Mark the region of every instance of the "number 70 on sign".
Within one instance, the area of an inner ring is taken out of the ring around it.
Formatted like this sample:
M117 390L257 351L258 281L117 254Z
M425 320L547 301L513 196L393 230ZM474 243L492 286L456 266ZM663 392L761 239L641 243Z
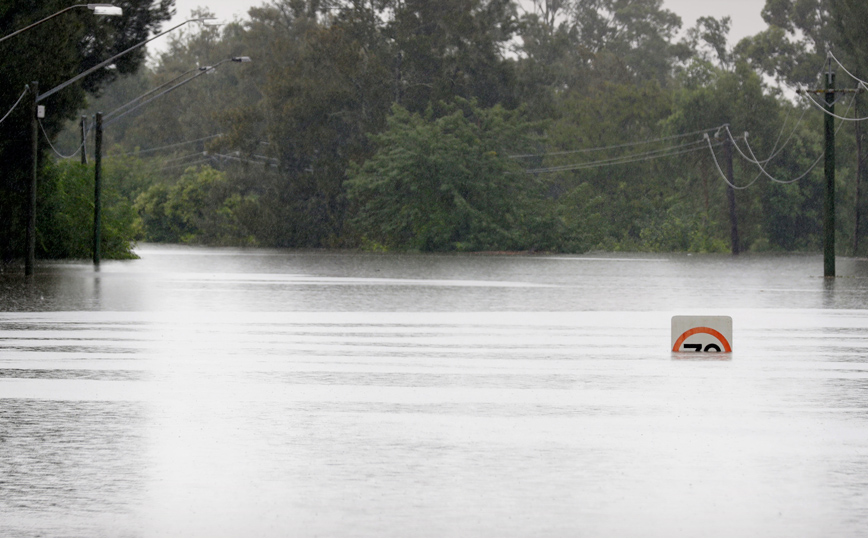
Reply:
M672 352L732 353L732 318L728 316L672 316Z

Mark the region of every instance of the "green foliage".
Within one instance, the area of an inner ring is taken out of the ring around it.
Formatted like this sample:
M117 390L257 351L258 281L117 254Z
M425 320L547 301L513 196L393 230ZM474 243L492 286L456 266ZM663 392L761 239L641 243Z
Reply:
M37 222L37 237L39 256L47 258L91 258L93 251L94 194L94 167L66 161L49 166L46 171L41 189L43 203L39 207ZM101 195L101 256L106 259L128 259L134 257L131 250L137 229L137 217L131 203L117 189L110 176L106 176Z
M662 8L663 0L576 0L573 4L573 15L572 22L579 40L600 58L609 57L617 58L630 74L641 80L655 80L661 84L667 81L675 64L689 57L692 51L684 44L674 42L674 38L681 27L680 17Z
M158 182L138 196L134 207L141 216L145 240L157 242L173 242L224 245L251 245L257 242L248 231L244 221L254 210L258 200L252 196L244 196L235 190L224 174L209 167L199 169L189 168L173 186Z
M147 240L294 247L441 250L526 249L580 252L588 249L722 251L731 241L728 190L702 134L708 132L716 159L725 167L722 124L728 124L743 153L750 146L770 174L786 181L802 175L822 152L821 115L790 102L766 82L768 73L787 81L808 81L815 75L828 46L857 73L865 73L865 38L855 23L866 8L854 0L768 0L764 14L770 28L733 48L728 45L729 19L704 17L683 33L680 20L658 0L533 0L530 6L510 0L370 1L276 0L251 10L249 20L216 29L189 28L172 36L169 49L149 68L112 86L89 110L112 110L185 72L243 54L254 59L247 65L228 63L110 125L105 134L107 153L137 155L104 159L121 195L135 202ZM734 157L735 184L752 186L734 193L742 247L749 250L812 250L821 244L822 186L819 168L791 186L771 182L736 151ZM855 163L852 136L839 136L839 234L849 240L855 232ZM25 191L9 189L0 207L18 207ZM67 133L59 145L72 149L78 133Z
M690 203L683 200L672 199L668 205L659 211L646 213L646 220L641 223L639 235L640 249L661 252L695 252L700 253L725 252L729 250L729 243L717 235L716 223L710 221Z
M540 185L524 172L509 155L532 145L534 128L518 114L499 107L483 110L471 102L459 100L448 114L435 119L431 110L423 117L396 105L384 133L375 137L379 151L362 166L354 168L348 185L350 198L359 208L352 223L361 236L392 248L426 251L469 250L510 250L534 248L543 239L538 222L544 219Z
M0 81L0 101L3 115L15 103L25 86L36 80L41 94L73 78L86 69L144 40L170 16L174 0L122 0L114 4L123 8L124 16L104 18L96 16L83 6L64 13L0 43ZM30 118L33 95L33 90L0 126L0 251L5 259L23 255L24 247L22 240L28 205L27 190L32 175ZM115 69L102 69L42 101L48 112L41 124L50 139L54 139L67 121L84 105L87 94L97 94L118 76L134 73L144 61L145 49L139 49L123 56L115 62ZM71 6L68 0L6 0L0 4L0 36L6 36ZM48 251L43 254L52 257L67 255L64 251ZM47 248L65 241L46 240L43 244ZM43 177L49 187L56 184L50 177ZM44 188L40 192L49 197L54 194ZM43 153L47 147L44 141L40 141ZM47 240L47 234L44 229L40 234Z
M514 107L513 93L514 66L503 58L502 52L517 29L516 4L508 0L406 0L394 3L395 15L384 30L384 34L395 41L397 58L396 69L397 103L414 112L423 113L430 104L451 100L455 97L475 99L485 108L498 104Z

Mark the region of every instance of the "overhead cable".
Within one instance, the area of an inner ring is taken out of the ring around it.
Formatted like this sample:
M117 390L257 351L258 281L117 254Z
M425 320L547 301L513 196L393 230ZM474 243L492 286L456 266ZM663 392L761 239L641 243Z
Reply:
M856 122L860 122L868 120L868 117L860 118L849 118L838 115L831 112L825 108L822 104L818 103L806 92L802 92L801 94L807 98L809 102L826 114L835 118L843 121Z
M752 186L762 176L760 175L756 176L751 182L743 186L738 186L732 183L721 168L713 148L710 137L706 134L704 138L708 145L709 150L713 158L714 163L724 182L732 188L738 190L744 190Z
M215 159L212 155L200 160L188 163L184 163L168 166L164 166L158 170L167 170L186 167L192 167L197 165L206 163L211 162Z
M175 162L195 157L207 156L209 154L206 152L197 152L189 154L183 156L170 159L164 161L164 164L168 163Z
M128 152L120 154L121 156L136 155L158 151L182 146L216 138L223 136L223 133L216 134L194 140L187 141L169 145Z
M586 153L630 147L677 139L702 134L717 129L717 127L689 133L676 135L636 142L626 143L617 145L588 148L567 151L551 152L540 154L512 155L508 157L515 159L548 156L565 155L569 154Z
M50 147L56 155L62 159L67 160L72 158L79 154L86 142L86 132L81 144L78 147L73 153L69 155L65 155L59 152L53 144L46 131L41 121L42 120L37 120L40 128L44 136Z
M851 73L834 55L831 50L827 52L827 56L836 62L841 69L854 80L860 83L860 85L865 86L868 82L860 79Z
M792 180L781 180L774 177L769 174L756 158L745 136L745 142L746 146L754 159L747 159L759 168L760 172L751 182L744 186L737 186L730 182L720 167L719 163L710 142L710 138L706 135L715 165L721 176L728 185L737 190L743 190L751 186L763 175L767 177L773 182L781 184L791 184L800 181L809 175L825 156L824 152L817 158L804 174ZM837 133L843 127L843 122L840 122L835 132ZM735 145L735 142L727 126L727 133ZM850 107L846 110L849 112Z
M29 85L25 85L24 89L22 93L18 99L8 112L0 119L0 123L3 123L11 114L15 110L29 90Z
M761 173L767 177L773 182L783 184L791 184L799 181L811 173L811 172L823 158L825 155L823 152L805 174L793 180L780 180L770 175L761 164L756 163ZM835 131L835 135L838 133L844 124L843 122L839 122L839 124ZM753 156L753 151L747 142L747 138L745 138L745 142L748 149ZM845 113L849 112L854 102L851 102Z
M266 166L277 167L277 164L254 160L241 158L240 157L222 154L214 154L214 156L226 159L228 160L232 160L250 164L256 164Z
M778 144L783 133L783 126L773 147L772 152L769 157L761 161L753 159L749 159L738 147L727 125L727 130L730 138L736 146L736 148L741 156L753 164L766 164L776 157L787 147L801 124L808 109L809 108L805 107L798 121L797 121L784 144L778 148ZM747 143L747 134L745 134L745 143ZM791 108L787 118L788 119L792 109ZM786 124L787 120L785 120L784 125Z
M701 147L690 147L704 144L700 141L676 146L672 146L665 148L642 153L626 155L597 161L550 167L526 170L527 173L545 173L565 171L570 171L626 164L685 154L705 148Z
M773 182L781 184L791 184L800 181L809 175L813 170L825 156L825 154L821 154L818 158L804 174L794 179L790 180L780 180L770 175L761 164L757 164L761 174L764 175ZM748 144L748 150L753 154L752 150Z
M752 157L747 156L740 148L730 130L727 124L725 128L727 135L742 158L751 163L757 165L764 165L768 163L772 160L784 150L792 139L798 126L800 125L805 112L809 109L805 108L799 122L794 127L786 142L778 149L773 149L773 153L767 158L761 161L756 159L755 155L751 150ZM747 139L747 131L744 135L744 141L746 145L748 144ZM776 141L775 148L778 146ZM778 139L780 139L780 134Z

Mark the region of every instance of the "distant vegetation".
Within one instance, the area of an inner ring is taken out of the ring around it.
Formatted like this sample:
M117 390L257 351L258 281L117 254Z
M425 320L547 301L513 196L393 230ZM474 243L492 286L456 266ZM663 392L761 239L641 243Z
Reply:
M521 3L509 0L278 0L250 10L248 18L221 27L189 28L172 34L167 52L91 97L87 115L115 110L147 90L231 57L250 56L252 63L226 63L106 126L104 166L108 185L106 251L121 257L134 240L207 244L435 251L522 250L582 252L590 249L725 252L731 249L732 223L725 174L727 133L733 134L735 216L742 250L818 250L822 233L822 162L806 175L823 152L823 113L790 91L797 84L820 87L828 49L854 75L868 80L868 36L860 27L868 18L865 0L767 0L763 13L768 29L729 47L729 19L702 18L690 29L659 0L539 0ZM87 256L92 166L44 160L40 228L42 257ZM866 245L857 241L866 211L865 197L859 195L856 123L848 122L839 130L837 155L840 253L866 254ZM79 143L77 127L54 120L48 132L58 148L73 151ZM4 253L18 252L22 213L17 208L6 217ZM836 104L839 115L865 117L868 109L850 96ZM22 174L8 163L4 195L21 192L10 179ZM838 87L855 88L857 83L838 67ZM12 105L23 83L3 91L3 102ZM66 118L76 117L80 99L62 110ZM0 28L12 29L0 10Z

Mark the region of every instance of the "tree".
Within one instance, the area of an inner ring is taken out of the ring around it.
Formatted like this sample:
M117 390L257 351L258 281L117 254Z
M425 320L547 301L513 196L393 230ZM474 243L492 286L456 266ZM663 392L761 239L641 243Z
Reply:
M366 164L352 168L348 194L355 210L352 224L365 243L382 245L388 248L429 251L472 250L509 250L535 248L544 240L542 230L555 228L542 207L543 186L527 175L510 155L527 151L532 145L534 126L523 119L520 112L511 112L499 106L484 110L473 102L458 100L448 114L438 117L429 109L425 116L414 114L396 105L385 132L373 138L379 150Z
M367 133L381 131L393 96L393 86L387 59L386 44L377 26L377 16L366 5L355 3L345 7L327 21L311 20L311 9L303 10L295 6L289 28L271 25L273 58L263 89L266 99L263 103L263 116L271 150L279 162L282 180L274 184L270 194L282 233L276 245L317 247L337 245L342 235L346 210L344 183L348 164L353 161L363 162L372 152Z
M691 55L692 50L687 42L675 42L682 23L678 16L662 7L661 0L540 0L533 3L533 10L522 17L520 31L522 41L518 63L518 84L521 100L539 117L556 118L559 112L558 102L574 92L591 91L604 81L622 85L634 84L640 86L651 80L663 88L668 85L676 68Z
M681 19L674 13L662 8L663 0L575 0L572 10L571 21L577 32L577 40L597 56L598 61L613 57L623 64L630 73L640 80L656 79L658 83L665 84L676 63L689 57L691 50L684 44L673 41L681 27Z
M436 2L425 0L404 0L394 3L394 17L383 31L395 48L396 102L413 112L424 112L430 103L448 102L455 97L477 100L482 107L490 107L500 103L508 108L515 108L513 64L505 58L505 49L517 29L517 15L512 0L443 0Z
M826 61L826 51L837 49L840 43L840 38L836 29L832 23L833 18L829 10L833 0L767 0L761 14L768 25L768 29L739 43L736 49L737 54L749 60L755 67L785 83L793 85L804 84L815 85Z
M44 174L46 179L41 185L42 203L38 206L37 225L38 232L37 241L44 256L54 258L67 258L88 259L92 256L94 191L93 186L94 168L70 161L48 164L49 173ZM101 243L101 253L107 259L119 259L135 257L131 252L132 243L137 233L137 216L130 201L117 189L116 176L107 174L102 194L103 205Z
M864 80L868 79L868 37L863 26L864 22L868 19L868 4L860 0L830 0L829 8L831 23L836 32L837 46L846 51L847 59L853 61L852 70L863 75L857 75Z
M257 201L255 197L245 196L237 191L224 174L207 166L199 170L189 167L175 184L156 183L136 199L136 209L142 218L145 238L152 241L214 244L219 245L245 245L255 243L244 222L254 211Z
M559 117L548 130L548 154L538 167L552 172L546 172L553 196L585 216L589 226L594 223L594 234L585 233L592 246L605 245L611 248L615 243L626 245L639 239L642 222L665 202L667 182L661 182L660 177L666 175L654 161L597 166L593 163L615 161L634 152L646 152L659 149L664 146L654 145L621 148L624 141L639 142L659 137L662 123L672 112L670 95L655 80L642 83L604 81L598 81L581 91L571 91L561 99ZM584 198L591 200L605 200L605 204L596 203L585 206L576 206L575 191L584 193Z
M174 0L124 0L115 3L124 9L124 16L107 20L95 18L88 9L73 10L1 43L0 52L4 60L0 68L0 79L5 80L0 92L0 102L5 110L17 100L26 84L38 80L42 93L70 79L93 65L142 41L170 17ZM19 106L0 127L0 253L4 259L10 259L23 252L25 204L30 165L29 159L23 157L30 154L30 113L27 106ZM141 50L122 57L115 64L116 69L103 69L42 102L48 114L42 123L46 136L53 139L66 122L84 105L86 93L96 94L117 76L134 72L143 63L145 51ZM11 0L0 4L0 35L5 35L67 7L70 3L59 0L35 2L23 0ZM41 248L41 255L53 255Z
M671 127L681 132L726 125L741 150L733 150L735 169L735 186L751 188L734 190L741 241L744 248L785 250L817 248L821 197L816 194L820 186L818 170L798 182L787 185L770 181L756 165L742 156L759 159L768 173L781 181L793 180L804 174L822 151L818 143L816 125L804 124L805 110L781 98L778 92L767 87L760 76L744 60L735 56L733 69L729 70L698 60L682 73L674 114L669 120ZM703 183L709 176L708 187L711 198L711 216L719 225L718 235L726 236L727 204L724 194L726 186L716 165L711 160L703 172ZM722 127L714 136L716 142L721 143L730 135ZM724 153L718 149L717 154L722 169Z

